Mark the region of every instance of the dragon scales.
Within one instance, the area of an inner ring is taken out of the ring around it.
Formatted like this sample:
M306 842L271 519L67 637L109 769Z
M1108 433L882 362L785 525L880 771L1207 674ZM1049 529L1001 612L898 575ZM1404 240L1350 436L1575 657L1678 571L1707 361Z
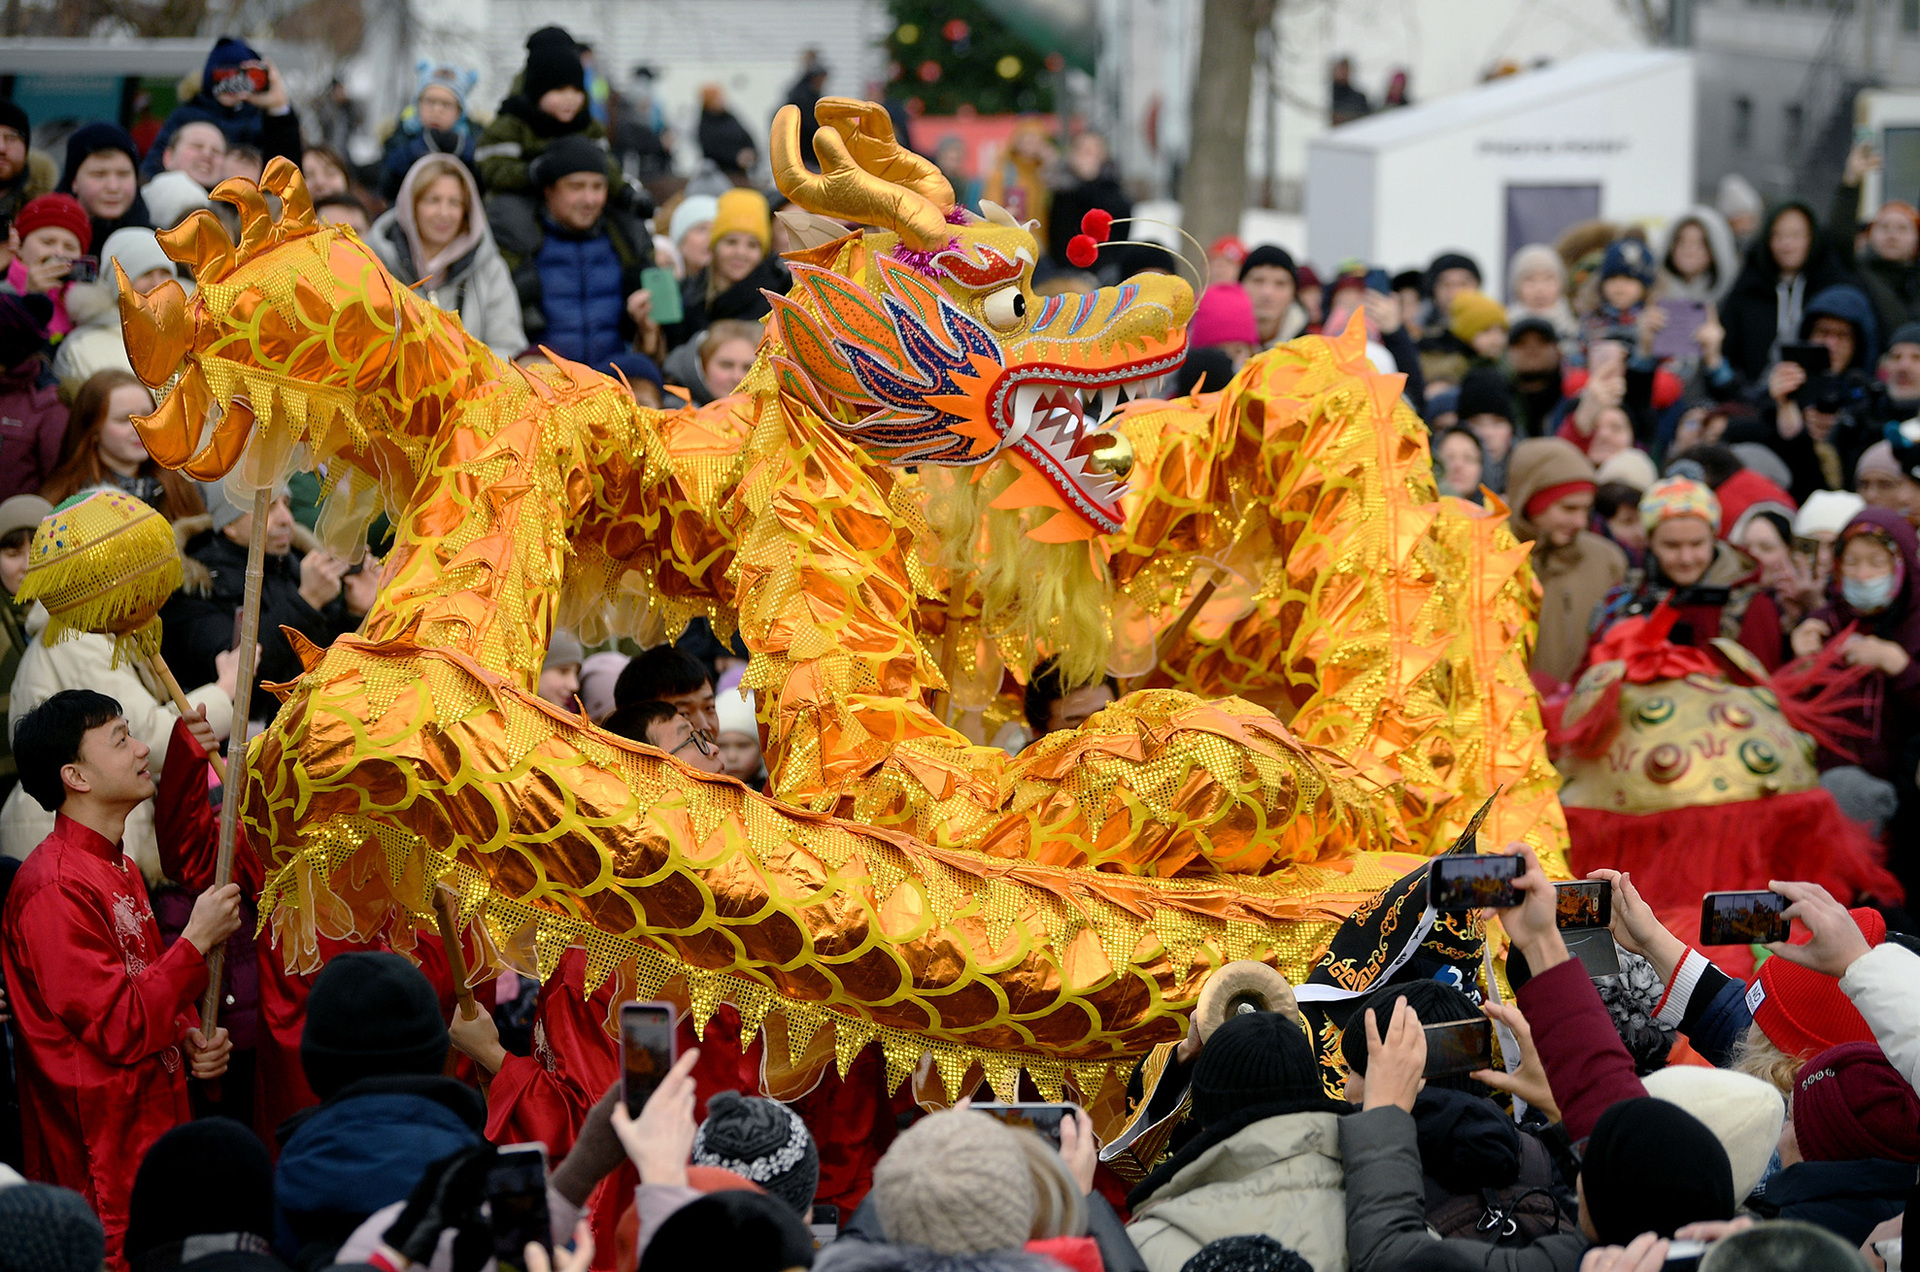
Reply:
M544 975L569 945L585 946L592 985L618 974L624 995L681 997L702 1021L728 1000L797 1067L851 1058L877 1040L896 1081L929 1054L951 1091L974 1064L1005 1094L1024 1068L1046 1090L1097 1088L1112 1068L1179 1034L1202 981L1222 961L1256 957L1302 978L1338 920L1453 834L1499 786L1489 836L1525 839L1557 862L1565 833L1525 667L1535 586L1500 514L1437 496L1421 425L1364 355L1362 332L1302 340L1258 357L1222 391L1166 404L1126 396L1180 361L1193 293L1172 275L1146 274L1084 298L1033 294L1034 234L997 208L967 214L931 165L897 146L880 107L830 98L819 106L818 175L799 165L797 115L776 120L773 150L780 187L808 214L760 356L738 393L702 408L655 412L586 367L509 365L395 280L350 230L318 224L292 164L214 192L241 214L238 245L204 212L161 237L200 288L120 289L129 353L160 405L138 425L159 462L247 492L301 467L326 473L322 536L349 548L384 507L396 533L362 631L307 656L272 725L250 745L241 822L270 871L260 909L290 969L314 969L318 934L410 944L440 883L453 887L475 976L500 965ZM697 614L746 641L771 776L765 796L600 730L532 692L552 630L663 640ZM1120 666L1142 689L1016 758L974 743L933 712L937 694L965 698L1040 650L1085 675Z

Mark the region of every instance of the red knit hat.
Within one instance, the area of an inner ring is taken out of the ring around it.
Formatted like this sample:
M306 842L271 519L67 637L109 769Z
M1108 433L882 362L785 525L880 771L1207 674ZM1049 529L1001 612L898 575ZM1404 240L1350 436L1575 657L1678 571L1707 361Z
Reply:
M89 216L79 201L70 195L50 193L38 197L28 202L15 217L14 226L23 242L32 232L42 228L54 227L70 230L77 239L83 254L91 247L92 228Z
M1792 1122L1801 1154L1807 1161L1850 1161L1874 1159L1908 1162L1920 1161L1920 1098L1874 1042L1852 1042L1824 1051L1802 1067L1796 1079L1792 1103Z
M1768 958L1748 986L1747 1001L1753 1020L1772 1043L1786 1054L1805 1059L1843 1043L1873 1041L1872 1031L1832 977L1777 956ZM1870 946L1877 946L1885 940L1885 921L1878 912L1865 907L1848 911ZM1811 936L1793 941L1800 945Z

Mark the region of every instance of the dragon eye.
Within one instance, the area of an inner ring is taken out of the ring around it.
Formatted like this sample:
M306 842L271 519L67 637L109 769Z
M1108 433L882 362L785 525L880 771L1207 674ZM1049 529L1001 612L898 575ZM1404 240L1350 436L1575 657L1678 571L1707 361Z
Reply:
M1003 330L1012 328L1025 318L1028 309L1025 295L1018 286L1008 286L989 295L984 302L984 315L992 325Z

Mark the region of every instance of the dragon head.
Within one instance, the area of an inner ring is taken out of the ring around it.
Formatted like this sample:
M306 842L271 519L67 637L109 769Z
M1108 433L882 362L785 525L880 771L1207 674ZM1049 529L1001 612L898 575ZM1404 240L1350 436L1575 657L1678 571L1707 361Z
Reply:
M1194 295L1186 282L1170 275L1145 274L1088 295L1040 297L1032 289L1033 268L1042 251L1032 232L991 203L983 220L957 206L949 183L932 163L900 146L882 106L830 97L817 104L816 173L801 164L798 107L784 107L774 121L771 151L776 184L794 204L821 219L800 226L803 247L788 254L795 284L789 296L772 296L776 376L782 393L811 409L870 454L896 465L976 466L1004 456L1020 471L993 506L1051 508L1059 513L1028 532L1043 542L1066 543L1120 530L1131 450L1110 422L1131 394L1180 364ZM874 226L877 232L846 232L842 221Z
M155 391L157 410L134 421L154 459L199 480L216 480L242 464L240 477L253 486L283 479L302 444L316 457L363 450L369 440L357 419L383 391L403 392L390 381L403 345L435 342L430 319L410 320L402 311L428 309L398 286L369 247L344 228L318 223L304 182L294 164L277 157L268 165L259 186L241 179L226 180L211 195L239 212L240 236L236 245L210 211L199 211L158 238L171 259L191 266L198 288L191 297L173 280L143 296L119 277L120 314L134 371ZM457 342L445 341L445 357L459 358Z

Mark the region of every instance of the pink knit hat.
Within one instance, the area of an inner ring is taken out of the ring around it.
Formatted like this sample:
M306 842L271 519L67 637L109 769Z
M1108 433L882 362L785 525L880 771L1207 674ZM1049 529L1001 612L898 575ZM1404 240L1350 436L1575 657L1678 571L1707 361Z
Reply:
M1189 347L1195 349L1234 342L1256 346L1260 343L1256 321L1250 299L1238 283L1226 282L1209 286L1199 300L1188 326Z

